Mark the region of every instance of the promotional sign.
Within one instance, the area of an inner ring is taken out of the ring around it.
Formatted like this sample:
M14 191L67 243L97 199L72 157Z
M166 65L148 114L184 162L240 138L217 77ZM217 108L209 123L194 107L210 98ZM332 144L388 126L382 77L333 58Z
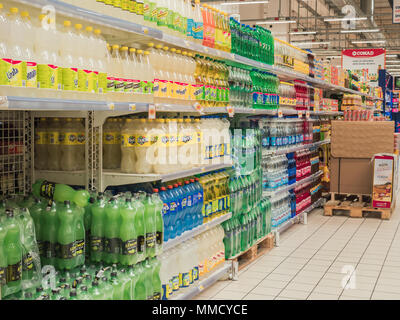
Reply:
M393 16L392 20L393 24L397 24L400 23L400 0L393 0Z
M354 71L361 75L367 71L368 73L369 81L371 86L378 86L378 78L380 69L385 69L386 50L382 48L377 48L375 49L350 49L342 51L342 68L349 70Z
M392 203L393 187L394 177L395 171L395 156L385 155L379 155L375 156L374 163L373 186L373 207L378 208L390 208Z

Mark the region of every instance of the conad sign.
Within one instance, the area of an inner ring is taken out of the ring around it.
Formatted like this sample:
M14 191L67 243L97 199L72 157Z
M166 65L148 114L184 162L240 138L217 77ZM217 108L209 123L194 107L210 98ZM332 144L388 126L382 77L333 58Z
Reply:
M356 49L354 50L351 49L347 50L343 50L342 52L343 56L354 57L359 58L363 58L363 57L367 58L376 57L383 55L385 55L386 52L385 49Z

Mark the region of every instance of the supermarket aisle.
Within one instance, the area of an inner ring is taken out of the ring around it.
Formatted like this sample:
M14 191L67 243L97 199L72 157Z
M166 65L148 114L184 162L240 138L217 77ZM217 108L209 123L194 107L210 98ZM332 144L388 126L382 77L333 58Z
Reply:
M320 299L324 300L371 299L400 299L400 274L398 270L400 266L400 208L398 207L389 222L374 218L356 219L342 216L326 217L322 215L322 209L316 210L309 215L308 226L296 225L281 235L281 247L277 247L239 273L239 281L221 281L203 292L197 299L269 300L292 299ZM350 288L343 289L345 282Z

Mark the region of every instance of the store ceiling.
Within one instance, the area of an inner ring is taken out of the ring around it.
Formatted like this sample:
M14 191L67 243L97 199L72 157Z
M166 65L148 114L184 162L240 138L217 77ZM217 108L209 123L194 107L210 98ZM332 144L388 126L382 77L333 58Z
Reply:
M385 47L389 54L400 53L400 24L392 24L392 1L386 0L269 0L269 4L235 5L226 5L219 7L223 10L227 10L231 13L240 13L243 22L251 25L280 18L280 20L293 20L297 23L286 23L273 25L263 24L264 27L270 28L276 36L294 44L298 43L303 48L310 49L323 55L335 56L340 55L342 49L354 48ZM348 15L358 20L346 21L329 21L329 19L342 18ZM223 2L237 2L232 0L218 1L203 0L202 2L210 2L219 5ZM345 10L346 6L351 6L355 9L353 13ZM307 45L311 42L325 42L320 45ZM255 0L241 0L241 2L252 2ZM353 43L361 41L364 43ZM354 32L360 30L364 32Z

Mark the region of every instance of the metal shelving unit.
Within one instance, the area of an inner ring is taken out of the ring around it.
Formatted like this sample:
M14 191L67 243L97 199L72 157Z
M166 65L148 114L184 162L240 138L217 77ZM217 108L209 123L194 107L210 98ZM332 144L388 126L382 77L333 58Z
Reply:
M202 279L197 283L189 287L183 292L177 295L178 296L174 296L169 300L189 300L199 294L204 290L208 288L215 283L230 273L232 265L231 263L225 263L225 265L221 267L214 271L206 277Z
M323 173L322 171L318 171L318 172L310 176L291 185L287 185L279 188L277 190L271 191L264 191L263 193L263 197L272 197L282 192L285 192L296 188L302 185L313 181L322 175Z
M168 250L187 240L188 240L206 231L211 229L216 226L220 225L223 222L228 220L232 218L232 213L230 212L220 217L216 218L211 221L204 224L192 230L188 231L187 231L180 236L168 241L163 244L163 251Z
M305 149L309 149L318 147L322 145L330 144L330 139L327 139L325 140L310 144L305 144L297 146L282 149L274 150L270 150L263 152L263 156L277 155L281 155L290 153Z

